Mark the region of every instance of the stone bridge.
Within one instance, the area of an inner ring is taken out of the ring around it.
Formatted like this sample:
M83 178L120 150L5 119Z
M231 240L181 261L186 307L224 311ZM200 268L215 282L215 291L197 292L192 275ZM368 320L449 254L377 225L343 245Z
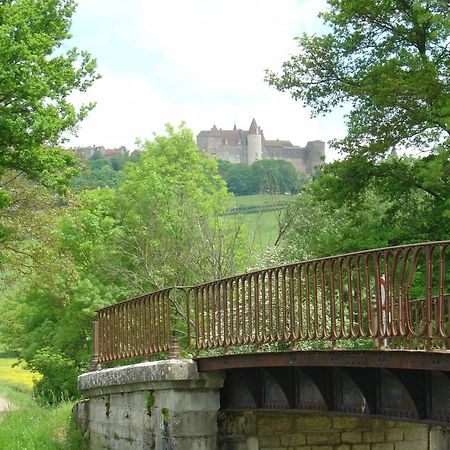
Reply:
M444 241L372 250L265 269L195 286L171 288L134 298L99 310L94 325L92 371L79 377L79 387L86 399L77 405L77 415L89 438L91 448L267 449L378 450L450 449L450 241Z

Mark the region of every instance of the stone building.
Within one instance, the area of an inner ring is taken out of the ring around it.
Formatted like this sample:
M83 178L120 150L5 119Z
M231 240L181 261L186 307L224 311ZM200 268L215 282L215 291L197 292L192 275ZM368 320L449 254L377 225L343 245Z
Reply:
M319 140L311 141L307 143L306 147L295 146L288 140L266 140L262 130L253 119L249 129L247 130L237 129L236 124L232 130L226 130L218 129L215 125L208 131L201 131L197 136L197 143L200 151L205 152L217 159L224 160L237 164L241 163L249 165L258 160L265 159L277 159L289 161L293 164L297 171L309 174L313 174L316 166L320 165L325 155L325 143Z
M77 147L74 149L77 154L87 159L92 159L95 152L98 152L102 155L104 159L110 159L113 157L127 155L128 151L125 146L120 146L122 147L108 149L103 146L89 146L87 147Z

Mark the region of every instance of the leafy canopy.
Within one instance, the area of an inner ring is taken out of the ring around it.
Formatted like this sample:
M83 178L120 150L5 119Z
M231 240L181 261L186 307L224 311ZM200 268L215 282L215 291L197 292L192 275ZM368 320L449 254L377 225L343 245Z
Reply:
M283 64L281 76L271 72L266 73L268 82L283 91L289 91L293 97L311 108L313 115L329 112L334 107L350 102L352 109L348 117L348 136L334 145L345 152L361 152L375 156L384 154L396 146L409 147L427 147L445 138L450 133L449 36L450 32L449 3L445 0L420 1L416 0L359 2L355 0L329 0L329 11L321 15L331 32L322 36L309 36L305 34L297 38L300 49L299 53Z
M342 153L344 159L324 166L319 178L313 183L314 198L320 202L331 200L335 208L345 207L355 211L371 197L386 205L378 231L380 233L388 231L387 245L423 240L445 239L449 237L450 197L450 8L447 0L379 0L368 2L352 0L328 0L329 10L321 15L330 32L320 36L303 35L297 38L299 53L283 64L281 75L268 71L266 80L281 91L289 91L294 99L301 101L311 109L312 115L325 114L339 106L351 106L347 119L347 136L330 144ZM385 227L394 216L396 224L393 228Z
M12 169L22 172L52 188L64 186L75 171L76 159L69 153L58 148L64 132L73 130L77 123L85 117L94 104L83 105L77 110L69 101L69 95L76 91L85 91L97 77L95 70L95 62L88 53L72 48L64 52L62 48L63 41L71 37L69 31L75 4L74 0L2 0L0 4L0 175L7 169Z
M252 165L240 164L233 164L227 161L219 160L219 173L226 182L228 190L236 195L242 195L255 194L263 192L280 193L291 192L297 192L301 183L304 182L296 171L293 165L289 161L281 160L263 160L255 161Z

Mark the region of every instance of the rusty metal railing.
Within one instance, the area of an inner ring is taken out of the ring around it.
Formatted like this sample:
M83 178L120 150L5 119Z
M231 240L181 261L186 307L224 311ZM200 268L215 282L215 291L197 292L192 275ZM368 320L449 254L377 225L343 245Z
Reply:
M195 286L173 288L139 297L98 310L94 327L94 365L117 360L148 356L169 350L171 334L176 333L182 336L186 350L198 354L210 351L258 351L284 349L350 348L356 345L360 348L419 349L429 351L450 350L450 240L379 249L323 258L255 271ZM184 304L184 313L173 307L171 297L177 292Z
M92 368L96 369L102 363L150 355L169 351L171 333L170 312L170 288L147 294L106 307L97 311L97 316L93 328L93 349Z

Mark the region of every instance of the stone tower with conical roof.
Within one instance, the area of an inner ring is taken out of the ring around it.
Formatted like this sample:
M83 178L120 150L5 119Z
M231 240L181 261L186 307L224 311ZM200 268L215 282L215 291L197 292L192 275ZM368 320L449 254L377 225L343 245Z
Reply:
M258 160L262 159L262 137L261 132L259 128L256 123L255 119L253 118L252 122L249 129L247 136L247 164L250 165L254 162Z

